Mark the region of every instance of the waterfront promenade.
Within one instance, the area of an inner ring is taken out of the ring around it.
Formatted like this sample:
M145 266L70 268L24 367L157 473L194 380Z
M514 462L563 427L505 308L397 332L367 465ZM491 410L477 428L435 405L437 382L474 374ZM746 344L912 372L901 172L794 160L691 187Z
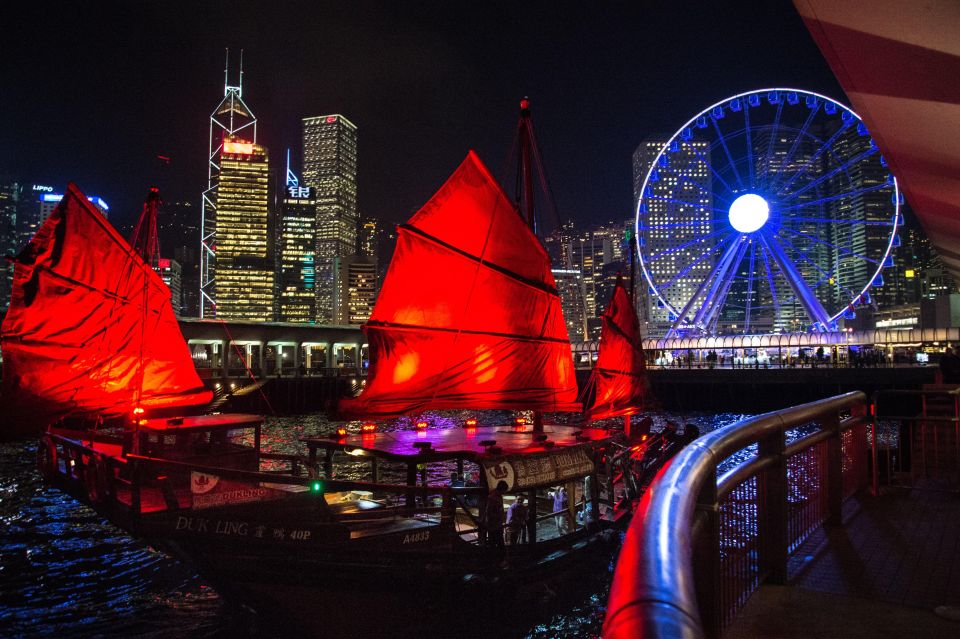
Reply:
M960 636L960 623L941 618L933 612L939 606L953 606L960 611L960 494L935 485L921 485L915 488L888 488L878 498L862 495L849 500L844 507L844 526L819 529L792 557L787 585L762 585L724 634L723 639L840 637L844 639L877 638L935 638Z

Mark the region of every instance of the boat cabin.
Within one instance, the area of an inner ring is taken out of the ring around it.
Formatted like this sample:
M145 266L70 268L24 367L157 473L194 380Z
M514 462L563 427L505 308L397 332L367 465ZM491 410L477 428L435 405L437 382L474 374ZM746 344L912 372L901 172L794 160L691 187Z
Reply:
M342 480L344 471L354 480L370 482L372 487L398 483L412 490L394 493L396 500L379 491L326 491L326 501L335 513L365 511L402 504L417 511L439 510L444 518L453 518L456 534L464 541L476 543L484 540L486 498L501 480L508 486L502 498L506 509L519 500L526 507L509 511L525 513L526 524L513 523L514 533L506 537L532 544L587 529L593 523L616 520L630 509L616 509L615 472L610 461L626 447L623 438L604 429L545 425L543 433L535 433L530 425L476 426L449 429L377 432L368 424L366 433L303 439L309 451L309 465L320 468L323 480ZM505 529L511 526L503 516Z

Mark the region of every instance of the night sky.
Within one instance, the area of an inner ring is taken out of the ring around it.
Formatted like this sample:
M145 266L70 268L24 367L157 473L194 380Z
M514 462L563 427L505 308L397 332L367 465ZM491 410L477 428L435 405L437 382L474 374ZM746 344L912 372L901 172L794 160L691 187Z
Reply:
M113 222L124 226L138 215L147 186L157 184L168 200L190 199L198 204L205 182L209 114L223 96L224 47L230 47L234 74L240 47L244 49L244 98L259 119L259 137L279 166L289 145L299 171L301 117L341 112L359 129L359 212L397 222L422 205L473 147L497 177L503 174L516 127L518 98L531 97L535 127L560 218L591 224L632 217L631 153L643 137L672 132L703 108L733 93L774 85L795 86L848 102L790 2L701 2L539 3L459 1L195 2L145 2L3 3L0 13L0 173L61 188L69 180L110 202ZM157 154L173 158L167 166L156 159Z

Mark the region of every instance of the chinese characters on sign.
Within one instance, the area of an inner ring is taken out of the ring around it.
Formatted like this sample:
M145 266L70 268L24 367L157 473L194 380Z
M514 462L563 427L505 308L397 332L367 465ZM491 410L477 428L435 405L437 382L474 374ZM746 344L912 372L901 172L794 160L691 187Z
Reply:
M506 481L509 490L520 490L533 487L558 484L569 479L593 473L594 465L586 449L580 447L524 457L508 457L503 460L484 462L484 468L489 486L495 486L498 481Z

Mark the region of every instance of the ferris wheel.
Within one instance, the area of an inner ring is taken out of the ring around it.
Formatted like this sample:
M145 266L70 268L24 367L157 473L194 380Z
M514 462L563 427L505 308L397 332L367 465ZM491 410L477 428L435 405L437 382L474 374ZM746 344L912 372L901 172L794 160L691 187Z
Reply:
M645 142L637 152L647 168L637 204L636 235L641 267L649 287L650 319L671 334L747 333L836 330L839 318L853 319L857 306L871 303L869 288L883 285L882 271L893 264L890 250L898 244L901 197L896 182L862 120L849 108L823 95L797 89L775 88L736 94L701 111L670 137Z

